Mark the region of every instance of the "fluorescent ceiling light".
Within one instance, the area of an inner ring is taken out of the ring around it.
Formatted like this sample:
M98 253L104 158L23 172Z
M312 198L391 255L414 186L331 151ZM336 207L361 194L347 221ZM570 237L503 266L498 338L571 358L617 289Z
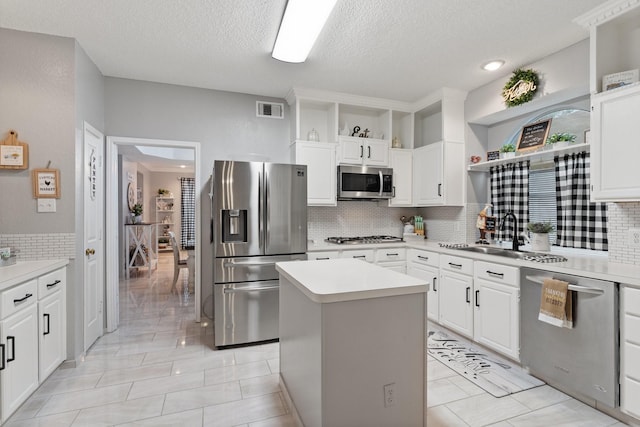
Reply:
M284 15L281 23L272 54L273 58L286 62L297 63L304 62L330 14L337 0L288 0Z
M503 60L493 60L491 61L486 63L481 67L485 70L490 71L494 71L498 69L504 65L505 61Z

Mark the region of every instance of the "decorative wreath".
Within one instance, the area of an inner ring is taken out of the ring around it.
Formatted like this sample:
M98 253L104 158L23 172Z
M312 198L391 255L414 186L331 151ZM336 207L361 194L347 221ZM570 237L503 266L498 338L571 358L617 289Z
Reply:
M513 75L505 85L502 91L502 96L507 106L509 107L516 106L531 101L536 93L539 83L539 77L536 71L529 69L516 69L513 73Z

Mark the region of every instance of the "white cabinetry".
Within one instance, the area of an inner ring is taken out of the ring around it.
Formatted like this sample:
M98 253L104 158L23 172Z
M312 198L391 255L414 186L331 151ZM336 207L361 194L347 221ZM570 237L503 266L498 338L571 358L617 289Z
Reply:
M404 206L412 206L413 194L413 173L412 158L413 160L412 150L398 149L391 149L389 152L389 165L393 170L393 186L394 197L389 200L389 206L395 207Z
M169 233L172 230L175 234L174 223L174 197L168 197L156 196L156 218L157 228L156 233L158 241L158 248L171 250L170 244Z
M427 281L427 317L431 320L439 322L439 296L438 287L439 265L439 254L437 253L415 249L409 249L407 252L407 274L413 277L419 278Z
M372 263L374 262L375 258L375 249L356 249L354 250L345 250L341 252L340 257L343 258L349 258L358 259Z
M640 3L636 0L612 0L577 18L575 22L590 30L590 89L592 96L591 133L591 167L592 199L596 201L625 201L640 200L640 171L637 167L637 159L640 154L640 147L633 141L637 134L637 118L640 114L640 84L608 90L603 85L603 76L640 68Z
M625 286L621 286L620 311L620 404L622 411L636 418L640 418L640 305L640 290Z
M516 360L519 360L519 272L518 268L480 261L474 261L474 340Z
M35 279L2 292L2 319L0 323L0 347L2 351L2 356L0 376L0 394L2 421L6 420L30 395L38 386L38 333L37 296L37 281Z
M339 136L339 162L342 164L348 164L368 166L388 166L389 162L389 145L387 141L374 139L344 136Z
M323 251L319 252L309 252L307 255L307 259L310 260L326 260L340 258L340 251Z
M637 132L637 120L640 115L640 84L632 88L625 88L614 90L610 93L603 93L592 96L591 134L592 139L591 144L591 170L592 200L597 201L635 201L640 200L640 170L637 166L637 160L640 156L640 145L633 142Z
M66 358L66 269L62 268L38 278L38 306L39 328L38 334L39 338L39 381L43 382Z
M292 160L296 164L307 165L307 203L311 206L334 206L337 204L336 193L337 184L336 183L337 176L336 167L336 144L312 142L296 142L293 146Z
M375 263L380 266L401 273L406 273L406 248L397 248L380 248L375 251Z
M440 255L439 319L441 324L469 338L473 339L473 308L472 304L473 282L473 261L470 259L457 257L446 255Z
M413 178L414 190L413 201L415 206L430 206L447 205L452 206L464 204L464 144L440 141L414 150L413 159Z
M59 261L36 261L39 271L35 272L27 266L19 265L9 267L14 270L4 275L2 285L7 286L0 294L0 422L6 421L11 415L66 358L66 270ZM46 267L42 268L42 263L47 263Z

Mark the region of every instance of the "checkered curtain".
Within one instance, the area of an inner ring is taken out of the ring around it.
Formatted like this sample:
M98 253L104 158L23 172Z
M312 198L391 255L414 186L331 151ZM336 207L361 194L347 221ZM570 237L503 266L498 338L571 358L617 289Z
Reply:
M590 203L590 185L589 181L590 165L588 153L582 152L554 158L556 182L557 214L557 246L581 248L606 251L608 247L607 232L607 203Z
M180 178L181 186L181 249L189 249L195 247L195 178Z
M496 218L498 225L507 212L513 212L518 220L518 230L515 231L518 234L524 231L529 220L529 195L528 191L529 183L529 161L520 162L492 167L490 169L491 201L493 208L493 213ZM501 240L513 240L514 227L513 220L510 219L504 222L504 230L497 226L496 235L496 239Z

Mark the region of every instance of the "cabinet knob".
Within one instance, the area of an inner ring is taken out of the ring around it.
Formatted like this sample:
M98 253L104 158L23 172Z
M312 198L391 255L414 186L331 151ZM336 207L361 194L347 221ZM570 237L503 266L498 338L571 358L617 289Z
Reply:
M89 248L85 250L85 255L87 256L96 254L95 253L95 249Z

